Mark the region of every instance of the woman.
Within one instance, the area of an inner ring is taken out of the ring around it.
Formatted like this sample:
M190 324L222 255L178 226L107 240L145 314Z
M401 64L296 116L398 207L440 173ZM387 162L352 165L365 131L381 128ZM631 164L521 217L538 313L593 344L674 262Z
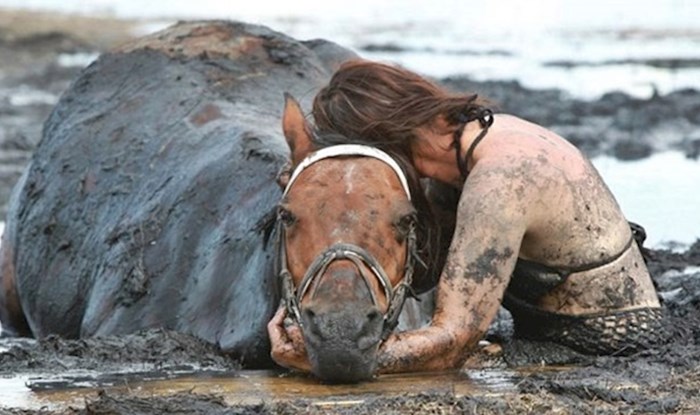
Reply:
M648 346L660 334L661 310L653 284L629 225L614 198L590 162L574 146L550 130L511 115L492 113L478 97L451 94L416 74L397 67L366 61L355 61L344 64L314 99L313 113L319 132L339 132L350 141L369 144L411 161L421 175L461 189L454 233L436 291L436 306L431 325L418 330L394 334L381 346L381 372L439 370L458 367L485 333L502 303L512 313L517 336L552 341L592 354L615 354L632 352ZM297 328L282 328L279 314L270 325L274 359L286 367L305 368L305 356Z

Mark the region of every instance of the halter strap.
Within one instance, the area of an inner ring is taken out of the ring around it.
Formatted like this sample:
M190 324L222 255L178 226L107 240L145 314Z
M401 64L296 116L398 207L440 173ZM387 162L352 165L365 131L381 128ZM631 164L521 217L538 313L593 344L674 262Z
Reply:
M335 244L320 254L312 263L301 280L299 287L295 287L292 276L287 267L287 255L285 243L285 228L278 220L277 227L279 267L278 272L281 283L282 296L289 315L301 326L300 303L306 293L314 291L313 284L325 271L332 261L345 259L349 260L355 265L369 290L373 304L377 305L377 299L370 287L369 277L364 272L363 265L367 267L372 275L376 278L383 290L387 301L387 309L380 339L385 340L397 325L399 316L408 295L415 296L411 287L414 269L413 260L417 257L415 224L412 224L406 240L406 256L403 277L396 287L391 287L391 281L379 262L367 251L356 245L344 243ZM375 148L362 145L347 144L328 147L315 152L305 158L294 170L282 195L285 196L302 171L310 165L323 159L341 156L362 156L371 157L382 161L393 169L399 179L408 199L411 200L411 194L405 174L396 161L384 152Z
M344 144L327 147L319 150L311 154L299 163L292 173L282 196L286 196L291 187L303 170L307 168L312 164L322 159L345 156L362 156L371 157L382 161L390 167L396 174L410 202L411 199L411 192L405 174L397 162L390 156L386 153L376 148L363 145L353 144Z

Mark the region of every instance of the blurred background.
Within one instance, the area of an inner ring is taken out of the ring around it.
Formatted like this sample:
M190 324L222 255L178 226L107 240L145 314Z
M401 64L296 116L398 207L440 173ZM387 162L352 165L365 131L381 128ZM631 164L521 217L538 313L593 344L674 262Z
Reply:
M684 249L700 237L700 41L700 0L587 0L493 1L355 0L347 3L324 0L269 1L163 0L0 0L0 233L11 186L16 182L40 137L42 123L72 79L103 52L130 38L157 31L179 20L204 19L230 19L262 24L299 39L325 38L352 49L365 58L394 62L437 79L453 89L474 91L493 98L503 110L539 122L567 137L591 158L611 188L629 219L645 225L651 246Z

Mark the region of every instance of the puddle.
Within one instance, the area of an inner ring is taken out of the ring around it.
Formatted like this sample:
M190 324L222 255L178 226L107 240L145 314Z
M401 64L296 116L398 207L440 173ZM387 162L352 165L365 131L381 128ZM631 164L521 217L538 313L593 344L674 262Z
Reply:
M450 394L455 396L494 395L516 392L516 384L524 376L515 371L496 369L487 369L464 372L455 372L428 374L386 375L374 381L353 385L325 385L314 379L300 375L279 374L273 371L207 372L181 374L175 378L152 380L137 380L132 376L121 378L117 375L77 373L58 375L24 375L0 378L0 408L64 410L70 407L84 407L86 399L95 398L100 391L132 397L170 396L180 393L192 393L206 395L220 395L228 405L247 405L304 398L316 405L331 405L358 404L377 396L387 397L417 394L424 392ZM106 377L112 379L105 384L98 380ZM160 376L170 376L161 372Z

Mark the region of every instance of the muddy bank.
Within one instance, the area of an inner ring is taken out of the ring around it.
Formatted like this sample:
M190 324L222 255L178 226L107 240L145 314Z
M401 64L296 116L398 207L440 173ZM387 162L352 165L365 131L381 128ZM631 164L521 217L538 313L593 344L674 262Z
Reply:
M2 339L0 343L0 377L18 373L59 373L74 370L92 370L104 373L121 371L127 368L139 368L143 370L156 370L165 371L177 369L204 370L210 369L223 370L237 370L240 366L237 362L219 351L215 346L195 337L173 331L159 330L150 330L127 335L75 340L63 339L57 336L50 336L39 341L31 339Z
M137 33L143 22L67 15L57 13L20 11L0 8L0 220L4 220L10 190L19 177L41 137L43 124L58 99L82 69L101 52L131 38Z
M607 414L634 413L636 409L601 401L582 401L574 398L549 396L539 392L507 396L455 396L451 394L435 394L428 392L410 396L403 396L387 398L373 397L360 402L342 401L318 402L306 399L301 399L292 401L233 406L228 405L222 397L196 394L186 394L170 397L161 397L125 399L102 392L98 397L87 401L85 409L80 410L74 409L65 411L66 414L146 414L159 413L182 414L196 413L209 414L279 414L290 415L302 413L307 414L346 414L350 415L391 414L463 414L467 413L490 414L519 413L558 413ZM640 411L647 413L671 413L682 408L661 402L641 407ZM30 411L22 413L43 413Z
M40 138L43 124L57 100L88 62L97 55L135 36L146 22L113 19L80 17L46 13L14 11L0 8L0 219L5 217L10 189L16 182ZM501 110L518 115L551 128L568 138L589 156L605 154L628 160L643 158L657 151L676 149L696 159L700 154L700 91L684 90L645 99L637 99L626 94L612 92L592 102L569 98L562 90L534 90L523 87L516 82L491 81L475 82L466 77L452 77L441 81L455 91L475 91L492 99Z
M696 160L700 154L700 91L690 89L676 91L666 95L655 95L647 99L639 99L621 92L611 92L594 101L585 101L568 97L566 93L558 89L536 90L524 88L519 83L498 81L476 82L466 77L444 78L443 83L455 91L473 91L496 102L496 107L505 112L514 114L550 128L565 137L590 157L606 154L624 160L642 159L658 151L677 150Z
M548 345L508 338L507 321L490 339L501 343L473 356L464 370L456 374L426 375L425 380L381 377L372 384L337 388L319 395L317 381L304 377L285 375L283 371L271 372L267 378L252 379L250 383L281 383L285 393L274 394L275 388L267 387L257 399L247 399L234 389L216 389L215 385L231 383L226 377L249 376L237 370L237 363L212 346L185 335L162 331L143 332L128 336L73 340L50 338L43 340L0 340L0 378L28 374L35 377L27 384L36 392L79 388L87 383L92 388L78 404L63 408L41 411L24 411L7 408L6 413L127 414L165 413L250 414L292 414L301 412L313 414L428 413L573 413L594 414L645 413L697 413L700 409L700 307L700 269L685 266L700 266L700 241L685 252L650 251L650 265L666 310L668 340L655 348L626 357L588 357ZM188 379L190 387L146 389L145 379L173 379L198 372L202 380ZM483 377L504 375L511 377L503 381L484 381ZM219 380L210 373L226 374ZM129 389L116 387L131 384ZM87 375L79 369L92 371Z
M698 412L700 408L697 393L700 383L700 272L684 269L689 265L700 265L700 243L696 243L685 253L652 250L650 266L667 310L668 342L654 349L628 357L589 358L546 345L521 342L508 337L506 320L501 331L490 338L503 344L502 350L475 356L473 361L499 369L538 365L569 365L568 369L555 372L538 370L523 373L512 391L493 390L478 394L467 393L461 387L466 378L452 379L444 388L379 395L348 388L331 399L287 399L251 404L232 401L228 395L183 391L143 397L113 387L149 379L174 378L186 373L218 372L236 376L237 363L214 347L191 337L166 331L142 332L127 336L69 340L52 337L39 341L0 340L0 377L31 376L29 387L37 391L81 389L88 385L102 390L71 408L25 411L17 408L4 410L10 413L290 413L465 413L543 412L578 413ZM684 102L680 96L695 96L696 91L682 92L640 101L613 94L591 103L569 100L559 91L530 91L511 83L471 83L467 80L446 79L453 87L479 91L501 102L502 108L557 128L568 127L588 131L602 119L630 135L637 129L636 124L623 121L652 115L661 101ZM25 121L38 118L42 108L50 109L50 102L37 99L26 105L17 105L17 95L8 95L5 111L16 111L18 135L12 140L6 140L12 159L1 166L14 166L21 172L22 154L31 154L41 130L33 131ZM614 149L622 146L604 136L577 144L590 154L622 154ZM56 82L45 88L60 95L62 82L68 85L79 69L63 69L55 65ZM79 45L89 52L100 49L71 39L66 50ZM663 148L651 143L638 152L643 155ZM49 44L63 36L36 38ZM42 76L38 76L35 84L38 91L41 87ZM610 100L616 96L622 100L619 106ZM17 39L8 42L19 50ZM477 369L464 370L467 377Z

